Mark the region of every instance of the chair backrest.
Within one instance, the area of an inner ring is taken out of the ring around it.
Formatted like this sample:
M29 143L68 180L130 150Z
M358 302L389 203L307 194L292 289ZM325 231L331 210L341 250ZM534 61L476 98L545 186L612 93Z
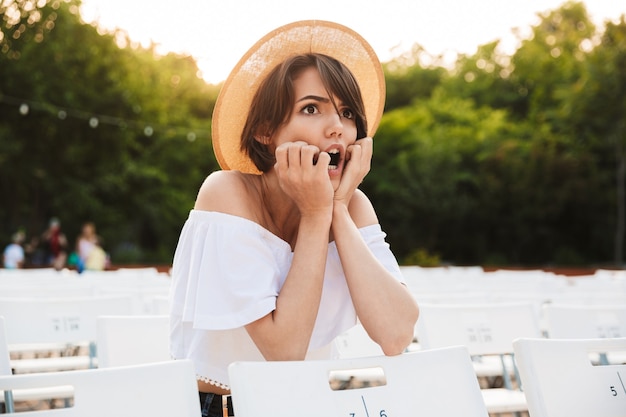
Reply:
M600 339L544 339L522 338L513 342L517 364L527 400L531 417L626 417L626 364L598 366L593 365L590 357L591 353L616 351L626 352L626 338Z
M12 374L10 362L10 356L8 348L8 344L6 339L5 324L5 320L3 316L0 316L0 375L10 375Z
M485 355L508 354L513 353L512 340L521 337L540 337L541 333L536 312L532 303L510 303L488 304L451 304L447 305L439 304L420 304L420 316L416 326L416 334L420 346L425 349L457 345L466 345L471 355Z
M101 315L125 315L131 313L132 303L130 296L124 295L117 296L98 296L46 298L39 297L29 298L0 298L0 314L5 317L6 332L8 344L66 343L70 344L96 340L96 318Z
M349 358L384 355L381 347L370 338L363 326L360 323L339 335L335 340L335 344L340 358Z
M197 417L201 416L196 379L192 362L187 360L172 361L113 368L0 376L0 391L50 387L73 386L74 396L70 407L24 412L18 415L37 417L135 417L139 416L166 417L176 416L185 417Z
M8 346L6 339L6 334L5 330L4 317L0 316L0 376L5 376L12 375L12 372L10 362L10 356ZM14 404L12 392L11 390L4 391L2 400L0 401L1 403L3 399L5 410L10 413L14 412Z
M169 316L163 315L131 316L101 316L97 318L97 335L96 339L98 366L102 367L121 366L170 360L169 345Z
M612 338L626 337L626 306L572 305L548 304L543 307L543 314L546 325L549 338L575 339Z
M228 366L234 410L237 417L345 416L349 417L382 416L409 417L423 415L434 417L464 416L469 417L488 416L471 363L471 359L466 348L458 346L449 348L407 353L401 355L327 360L264 362L236 362ZM385 383L381 385L342 390L331 388L333 371L365 370L379 367L384 375ZM259 387L271 387L272 396Z

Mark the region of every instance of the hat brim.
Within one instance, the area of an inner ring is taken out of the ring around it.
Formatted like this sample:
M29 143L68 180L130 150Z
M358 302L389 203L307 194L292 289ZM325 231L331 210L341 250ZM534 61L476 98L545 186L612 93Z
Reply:
M378 126L383 113L385 97L385 82L381 64L372 47L356 32L342 25L332 22L317 20L307 20L292 23L278 28L267 34L248 50L231 72L220 91L212 117L212 138L215 155L221 168L227 170L237 170L247 173L261 174L253 162L240 148L241 136L252 99L260 83L274 67L292 55L306 53L321 53L337 59L349 68L355 77L362 93L368 126L368 136L373 136Z

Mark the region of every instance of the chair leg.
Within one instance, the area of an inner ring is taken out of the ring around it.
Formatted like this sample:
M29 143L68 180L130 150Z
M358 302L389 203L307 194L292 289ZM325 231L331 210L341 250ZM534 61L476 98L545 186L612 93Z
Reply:
M96 368L96 366L94 362L97 357L97 348L96 343L92 341L92 342L89 343L89 368L91 369Z
M5 406L6 412L7 414L15 412L14 405L13 395L12 391L5 391L4 394L5 402Z
M510 390L512 389L512 382L510 377L508 368L506 365L504 355L500 355L501 365L502 363L503 379L505 387L506 388Z

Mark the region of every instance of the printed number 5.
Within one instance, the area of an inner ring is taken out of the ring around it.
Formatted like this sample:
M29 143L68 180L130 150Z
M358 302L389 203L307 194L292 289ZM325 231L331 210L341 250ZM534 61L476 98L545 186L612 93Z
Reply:
M617 396L618 393L617 392L614 386L611 386L610 389L612 393L612 396Z

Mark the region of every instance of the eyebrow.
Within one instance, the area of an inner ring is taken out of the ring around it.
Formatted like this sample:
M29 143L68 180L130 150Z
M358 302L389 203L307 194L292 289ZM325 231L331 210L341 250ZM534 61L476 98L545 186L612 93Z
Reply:
M324 103L328 103L331 102L329 98L313 95L307 95L297 100L297 102L300 102L308 100L312 100L319 101Z

